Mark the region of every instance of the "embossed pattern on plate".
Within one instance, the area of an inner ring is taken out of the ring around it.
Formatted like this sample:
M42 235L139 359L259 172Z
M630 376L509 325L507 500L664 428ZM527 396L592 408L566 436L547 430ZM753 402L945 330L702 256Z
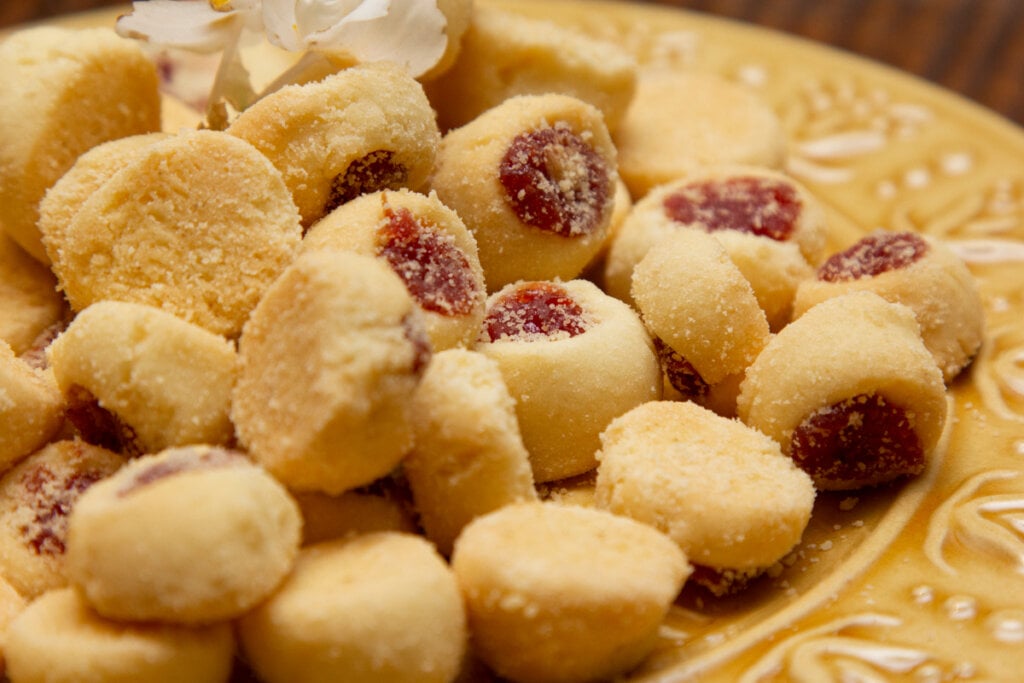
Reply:
M628 47L646 68L711 70L754 90L775 107L785 124L790 140L789 170L829 207L836 248L875 228L910 229L945 239L967 262L980 283L986 312L987 342L967 374L956 381L950 391L951 418L940 452L926 475L904 485L844 494L820 494L805 540L777 572L739 596L711 603L684 592L665 623L657 651L634 676L635 681L666 683L693 679L723 681L1019 681L1024 655L1024 132L978 106L899 72L809 42L734 23L670 9L595 0L479 0L577 28ZM70 19L76 25L112 22L115 13L106 12Z

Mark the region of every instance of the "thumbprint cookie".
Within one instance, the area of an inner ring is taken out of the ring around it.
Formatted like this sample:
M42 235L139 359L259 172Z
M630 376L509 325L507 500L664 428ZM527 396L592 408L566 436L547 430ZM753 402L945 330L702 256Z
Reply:
M0 432L0 472L6 470L48 442L62 426L64 418L64 402L60 391L51 373L32 365L15 355L13 349L4 341L0 340Z

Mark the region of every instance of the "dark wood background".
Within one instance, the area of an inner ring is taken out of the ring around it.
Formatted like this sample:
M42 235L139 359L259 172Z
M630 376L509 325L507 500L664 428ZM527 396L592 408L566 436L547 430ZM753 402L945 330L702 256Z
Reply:
M976 101L1024 126L1024 0L636 0L688 9L743 21L799 35L880 61L921 76ZM4 0L0 5L0 27L105 5L124 4L110 0Z

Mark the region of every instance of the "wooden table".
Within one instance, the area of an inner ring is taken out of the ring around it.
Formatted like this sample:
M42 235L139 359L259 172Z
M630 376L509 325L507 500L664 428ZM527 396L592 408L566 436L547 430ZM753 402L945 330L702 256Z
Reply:
M747 22L799 35L865 56L918 75L964 95L1024 126L1024 0L637 0L683 8ZM27 0L0 3L0 27L105 5L123 4L112 0Z

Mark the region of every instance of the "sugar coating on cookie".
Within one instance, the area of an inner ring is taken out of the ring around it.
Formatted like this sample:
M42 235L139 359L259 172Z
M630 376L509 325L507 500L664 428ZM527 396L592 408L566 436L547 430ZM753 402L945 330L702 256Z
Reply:
M520 279L574 279L602 247L611 218L615 188L615 151L599 110L575 97L551 93L511 97L462 127L447 133L441 144L431 184L443 203L457 212L475 236L488 289L492 291Z
M438 112L439 122L443 130L460 127L510 97L558 92L576 97L597 107L612 131L624 116L636 88L637 68L635 59L618 45L590 37L581 32L543 20L529 18L500 8L478 5L474 9L471 21L463 40L459 57L444 75L426 85L427 93Z
M376 258L345 251L315 250L302 254L271 287L250 318L239 341L240 373L233 394L231 415L241 442L254 459L295 490L316 490L334 494L366 484L390 472L412 446L411 397L431 352L418 311L403 282L386 264Z
M100 618L74 589L65 588L48 592L33 602L14 619L7 631L5 647L10 680L23 683L128 683L143 681L150 683L224 683L230 676L235 648L231 625L223 623L200 627L115 622Z
M474 518L508 504L537 499L529 458L517 424L514 402L506 386L498 362L480 353L461 349L451 349L434 355L414 396L415 447L403 461L403 470L408 481L426 534L443 555L449 555L454 541L461 529Z
M230 126L227 132L253 144L279 169L307 228L338 206L362 194L383 189L422 189L433 166L440 135L435 118L421 85L397 65L382 62L351 67L317 82L283 87L247 108Z
M544 683L615 679L643 659L654 646L659 625L692 569L678 545L655 528L602 510L547 503L526 503L504 507L469 523L456 542L452 564L465 598L474 650L504 680Z
M38 205L44 194L85 150L111 139L160 130L160 103L156 70L137 43L120 38L110 29L73 30L54 27L37 27L16 32L0 43L0 119L5 122L0 134L0 220L8 234L39 261L49 262L37 229Z
M627 305L605 294L587 280L563 281L528 281L510 285L490 296L481 338L475 349L497 361L515 405L520 430L529 455L536 483L578 475L596 467L594 456L599 447L598 435L613 418L641 403L660 397L662 389L661 369L651 340L638 315Z
M78 588L97 612L112 619L187 624L209 623L236 618L267 597L291 569L300 544L301 522L300 511L284 487L241 453L221 448L195 446L172 449L135 459L112 476L94 485L80 497L69 521L65 569L71 584Z
M787 554L800 540L811 516L815 493L811 478L784 456L777 442L737 421L725 418L692 402L658 401L641 405L613 421L603 433L596 486L596 506L657 527L678 543L692 563L712 568L742 570L767 568Z
M66 307L63 297L57 290L55 277L49 269L27 253L3 232L0 226L0 339L10 345L15 354L19 355L31 348L36 338L45 330L64 316Z
M706 394L708 387L743 372L762 349L769 337L769 325L750 285L715 237L702 231L682 230L664 239L642 259L633 272L631 293L645 324L652 335L668 379L677 390L697 401Z
M25 459L0 478L0 573L25 597L34 598L49 589L61 587L67 584L64 568L68 519L79 497L92 485L117 471L126 461L115 453L77 440L63 440L49 444Z
M303 550L291 575L273 596L238 620L238 632L243 649L258 678L269 683L290 683L294 681L388 681L396 683L448 683L456 678L466 647L466 621L459 589L452 571L428 542L419 536L382 531L315 545Z
M948 413L943 376L923 342L913 312L903 304L891 303L870 292L855 292L828 299L815 306L775 335L745 374L737 401L738 416L746 423L776 440L793 460L812 476L818 489L850 489L877 484L902 476L922 473L941 437Z
M4 471L49 441L62 425L64 404L63 397L51 374L29 364L15 355L13 349L5 342L0 339L0 434L4 435L0 442L0 472Z
M345 249L383 259L401 278L422 312L427 334L435 351L469 344L475 340L484 314L486 291L475 239L458 215L440 202L434 193L427 195L399 189L363 195L337 208L309 229L302 242L302 251L323 248Z
M787 314L797 283L775 294L779 279L786 277L775 273L794 268L790 244L798 245L800 256L810 264L817 264L823 258L826 242L825 214L819 200L794 179L778 171L745 165L717 165L701 169L692 169L689 173L658 186L636 202L610 247L605 270L605 285L612 295L628 301L631 273L636 264L662 238L683 228L692 228L727 237L727 249L732 252L741 250L738 235L760 244L760 250L770 257L760 268L741 267L768 314L782 308ZM750 259L737 257L737 266Z
M82 310L47 350L49 364L67 402L68 417L86 440L131 455L156 452L169 447L193 444L228 445L235 431L229 417L232 389L239 369L234 344L221 336L160 309L142 304L103 300Z
M83 153L67 171L49 188L39 204L39 219L37 224L43 245L51 262L58 260L56 252L64 244L66 231L75 214L94 192L135 157L136 153L168 137L166 133L153 132L115 139L98 145Z
M691 173L697 168L720 164L739 164L770 168L781 168L786 158L786 135L781 121L771 107L754 92L719 75L692 71L662 71L645 71L637 81L635 94L623 120L614 131L614 139L619 152L619 171L634 197L641 198L655 187Z
M816 277L807 280L798 288L794 302L794 316L798 316L827 298L854 291L872 291L887 300L907 305L915 312L926 347L930 350L948 382L958 375L978 353L984 337L984 312L977 284L964 262L939 241L915 233L879 231L866 236L846 249L833 255L818 268Z
M93 302L109 299L147 304L164 309L219 334L235 336L264 291L293 258L301 236L298 214L280 174L256 148L225 132L199 131L174 136L140 150L132 161L91 194L66 227L64 238L55 248L54 269L73 309L82 310Z

